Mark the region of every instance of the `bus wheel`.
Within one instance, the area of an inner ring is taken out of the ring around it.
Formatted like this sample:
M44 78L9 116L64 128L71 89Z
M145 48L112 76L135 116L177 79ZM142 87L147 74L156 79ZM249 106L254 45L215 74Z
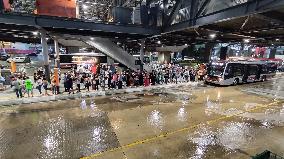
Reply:
M236 79L233 81L233 85L235 86L238 85L239 81L240 80Z

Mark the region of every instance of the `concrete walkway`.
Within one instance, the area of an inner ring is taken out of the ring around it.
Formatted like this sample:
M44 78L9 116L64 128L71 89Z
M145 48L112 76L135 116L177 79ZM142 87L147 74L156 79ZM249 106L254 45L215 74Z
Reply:
M78 93L71 94L65 93L57 95L44 96L40 95L36 89L34 89L34 97L31 97L17 98L14 91L12 91L12 89L0 93L0 106L10 106L17 105L34 103L45 102L55 101L72 99L89 98L89 97L102 96L117 94L121 94L137 92L148 91L147 90L163 88L169 88L179 86L196 86L202 83L198 82L191 82L187 83L173 84L164 85L160 85L145 87L139 87L120 89L115 89L102 91L102 90L97 91L93 91L87 92L86 90L82 90L82 92Z

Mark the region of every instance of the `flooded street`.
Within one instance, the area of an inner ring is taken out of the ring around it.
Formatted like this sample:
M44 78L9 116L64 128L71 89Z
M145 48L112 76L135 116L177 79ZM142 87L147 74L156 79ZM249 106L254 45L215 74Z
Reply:
M6 159L33 158L51 159L55 158L62 159L82 158L123 159L162 159L166 158L195 159L211 158L226 159L237 159L248 158L265 150L269 150L280 155L284 156L284 102L278 96L284 96L283 91L284 82L283 77L272 81L230 87L196 86L180 86L164 89L158 89L144 92L87 99L68 100L56 102L42 103L9 107L1 107L0 112L0 158ZM272 93L260 94L264 89ZM245 91L252 88L256 93Z

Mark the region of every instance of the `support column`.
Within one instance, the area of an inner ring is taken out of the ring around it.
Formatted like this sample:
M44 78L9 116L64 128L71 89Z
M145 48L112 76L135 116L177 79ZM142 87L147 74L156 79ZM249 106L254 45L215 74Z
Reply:
M41 33L41 41L42 49L44 64L45 71L45 75L46 79L50 82L51 81L50 78L50 68L49 61L48 48L46 36L46 31L42 30Z
M145 44L145 40L144 38L141 42L140 53L140 60L141 62L140 67L140 71L141 71L145 70L143 69L144 61L144 54L145 48L144 50Z
M56 38L54 38L55 53L56 56L55 65L59 70L60 68L60 58L59 53L60 55L59 48L58 39Z
M57 68L54 68L54 75L56 82L56 90L57 94L60 94L60 85L59 87L60 81L59 82L60 76L59 72L60 68L60 65L59 46L58 40L55 36L54 41L55 53L56 57L55 62L55 67Z
M107 56L107 64L111 66L113 66L114 65L114 61L111 57Z
M203 58L204 56L204 62L207 63L211 60L211 55L212 57L211 53L212 55L212 51L215 45L215 43L206 43L205 46L205 52Z
M277 51L276 47L270 49L269 58L274 59Z
M169 52L159 52L158 55L158 62L162 64L167 64L171 62L171 53Z

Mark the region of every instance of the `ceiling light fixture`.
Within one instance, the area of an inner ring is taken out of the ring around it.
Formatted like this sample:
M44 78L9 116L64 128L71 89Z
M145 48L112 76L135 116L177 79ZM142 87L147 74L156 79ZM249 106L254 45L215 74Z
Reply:
M33 35L38 35L38 32L36 31L31 33L33 33Z
M88 9L88 6L84 4L83 3L82 7L84 10Z
M216 34L214 33L213 33L208 36L212 39L216 38Z
M245 39L243 40L245 43L249 43L250 41L250 39Z

